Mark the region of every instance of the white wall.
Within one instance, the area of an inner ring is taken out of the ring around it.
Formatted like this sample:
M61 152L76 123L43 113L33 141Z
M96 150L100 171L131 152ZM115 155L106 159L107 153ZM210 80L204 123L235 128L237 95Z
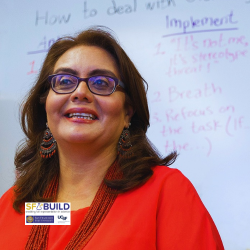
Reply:
M48 48L57 38L66 34L73 34L92 25L104 25L114 30L126 51L149 84L148 97L151 115L151 126L148 133L149 138L164 155L175 149L180 153L179 158L173 166L181 170L193 183L217 225L227 250L245 250L250 248L249 236L250 232L250 200L249 196L250 186L249 134L250 122L249 108L250 104L249 97L250 88L249 82L250 0L156 0L101 0L83 1L56 0L32 1L2 0L0 10L0 110L1 114L0 133L0 194L4 193L14 182L14 165L13 161L16 145L23 137L19 124L18 106L25 94L34 82L44 57Z

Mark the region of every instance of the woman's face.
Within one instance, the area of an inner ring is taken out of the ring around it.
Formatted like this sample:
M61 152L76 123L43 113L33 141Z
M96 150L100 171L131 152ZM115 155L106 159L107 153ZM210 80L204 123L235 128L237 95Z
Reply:
M125 93L118 87L115 92L108 96L102 96L96 95L90 92L85 82L82 81L74 92L69 94L57 94L51 88L46 101L46 108L48 124L59 146L62 143L76 143L85 144L89 147L96 146L116 148L120 135L124 127L128 127L129 122L133 111L131 107L125 109ZM68 73L73 74L79 77L84 78L94 75L98 75L98 71L108 76L113 76L119 79L119 73L114 59L109 53L99 47L91 46L85 46L81 45L70 49L61 56L56 63L54 69L53 73ZM73 115L79 113L75 116Z

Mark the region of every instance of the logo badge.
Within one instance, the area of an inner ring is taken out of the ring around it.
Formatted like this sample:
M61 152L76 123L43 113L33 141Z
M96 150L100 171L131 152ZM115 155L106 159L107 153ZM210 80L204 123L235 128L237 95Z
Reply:
M62 203L58 202L48 202L40 203L42 202L33 203L35 202L31 203L26 202L25 205L25 225L31 225L29 224L36 225L70 225L71 223L71 204L66 202Z

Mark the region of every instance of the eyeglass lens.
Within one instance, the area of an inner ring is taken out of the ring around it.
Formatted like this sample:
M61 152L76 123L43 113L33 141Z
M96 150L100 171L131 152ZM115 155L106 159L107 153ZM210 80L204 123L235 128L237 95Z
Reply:
M86 82L87 83L90 90L91 91L96 94L107 95L111 94L113 92L115 85L115 80L109 77L105 76L93 76L87 79ZM77 88L78 84L78 78L74 76L70 75L62 74L61 74L54 76L51 80L52 84L52 88L58 93L68 93L72 92Z

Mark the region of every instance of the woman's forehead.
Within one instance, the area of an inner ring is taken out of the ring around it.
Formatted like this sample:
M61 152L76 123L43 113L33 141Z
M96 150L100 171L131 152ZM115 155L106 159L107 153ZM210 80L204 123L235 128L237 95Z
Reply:
M63 54L59 58L55 64L53 72L58 72L62 68L66 69L66 68L70 69L79 75L87 75L91 71L99 69L105 70L109 71L113 73L115 77L119 78L119 71L115 60L111 54L105 50L101 48L96 46L91 46L81 45L72 48L68 50Z

